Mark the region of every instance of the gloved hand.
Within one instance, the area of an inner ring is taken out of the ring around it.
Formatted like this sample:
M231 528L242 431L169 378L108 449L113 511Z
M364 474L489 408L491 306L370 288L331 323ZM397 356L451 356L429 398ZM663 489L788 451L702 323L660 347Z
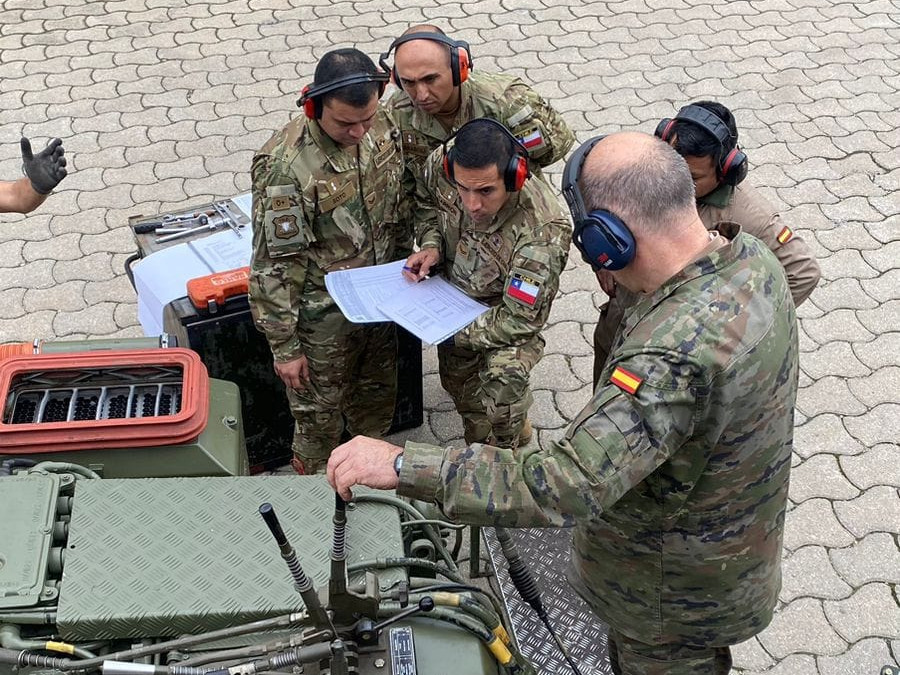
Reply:
M23 161L24 172L29 179L35 191L43 195L49 194L67 174L65 157L61 139L57 138L52 140L43 151L36 156L33 155L30 141L22 136L20 143Z

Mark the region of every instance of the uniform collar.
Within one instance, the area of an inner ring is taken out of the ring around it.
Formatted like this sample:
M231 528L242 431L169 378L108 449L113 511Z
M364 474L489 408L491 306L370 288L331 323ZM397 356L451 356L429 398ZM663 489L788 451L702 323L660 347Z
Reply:
M669 279L658 289L647 297L650 302L650 306L654 306L666 297L672 294L681 286L700 277L714 273L735 261L743 255L745 246L741 233L741 226L736 223L724 221L716 224L716 232L728 239L729 243L693 261Z
M308 131L314 143L329 163L335 172L346 172L357 168L356 152L348 153L344 149L322 130L317 121L307 118L306 122ZM359 145L359 156L361 163L365 164L370 153L373 142L368 132Z
M458 130L464 121L468 121L471 115L472 101L472 94L466 81L460 84L460 102L454 123L450 130L446 130L434 116L425 112L413 105L412 123L414 128L432 138L445 141Z
M698 204L702 204L712 206L720 209L729 206L733 198L734 192L734 187L726 184L721 184L711 192L703 197L696 200Z

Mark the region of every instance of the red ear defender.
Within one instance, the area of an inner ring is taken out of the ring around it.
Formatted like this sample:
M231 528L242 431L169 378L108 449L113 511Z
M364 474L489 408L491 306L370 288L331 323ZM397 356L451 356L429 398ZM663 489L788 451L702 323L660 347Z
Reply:
M452 147L450 150L444 152L442 162L444 173L447 179L453 184L455 184L452 163L449 156L452 151Z
M524 186L525 182L529 175L528 161L527 158L521 155L517 155L513 160L516 165L514 175L514 191L520 191Z
M458 50L458 70L459 72L458 79L460 83L465 82L468 77L470 69L470 65L468 53L466 49L461 46Z
M301 94L302 107L307 118L312 119L316 119L316 108L315 97L309 97L308 95L310 88L309 84L302 89Z

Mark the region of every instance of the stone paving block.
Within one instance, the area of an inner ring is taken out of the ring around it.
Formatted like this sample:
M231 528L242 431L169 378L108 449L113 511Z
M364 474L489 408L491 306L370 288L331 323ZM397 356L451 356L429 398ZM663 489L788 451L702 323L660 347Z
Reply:
M783 583L779 598L782 602L789 603L800 597L837 600L849 597L853 592L853 588L840 578L833 569L826 549L819 546L806 546L785 557L782 566Z
M85 282L81 280L76 280L42 289L30 288L25 292L22 304L28 313L46 310L56 311L61 308L74 311L86 308L87 304L83 296Z
M888 584L872 583L863 587L846 600L824 601L824 610L829 622L842 637L852 643L871 636L894 637L900 634L900 609Z
M743 675L785 675L818 675L815 660L812 656L804 654L795 654L789 656L772 668L764 671L736 669L733 672Z
M423 379L423 406L427 411L450 412L455 411L455 405L451 397L442 387L440 383L440 376L436 373L427 373Z
M545 355L532 370L530 377L531 389L547 389L553 391L573 391L581 388L583 384L572 371L564 354L556 353Z
M900 333L884 333L868 343L854 345L854 351L862 362L874 370L879 368L897 363L897 356L900 352Z
M805 353L801 359L800 364L802 371L815 380L831 375L844 378L857 377L863 377L871 373L870 369L857 358L852 349L850 343L834 341L826 344L812 352Z
M0 268L16 268L23 264L25 260L23 253L25 242L21 240L14 239L6 242L0 243Z
M865 414L857 417L849 417L845 418L845 424L849 432L868 446L872 446L881 443L894 443L900 435L900 404L894 403L886 403L877 406Z
M95 335L102 336L110 334L118 329L113 317L116 303L108 302L91 306L79 311L71 311L59 310L53 320L53 326L54 334L63 337L75 334L82 329L86 329L88 335Z
M38 278L45 279L48 286L54 283L61 284L71 280L95 281L99 279L110 279L115 276L110 264L111 256L105 252L100 252L81 257L78 261L45 261L52 266L51 273Z
M65 260L78 260L82 254L79 248L79 243L82 235L75 233L54 236L46 241L32 242L27 242L23 248L22 255L26 262L32 262L38 260L48 260L52 261Z
M797 408L808 416L814 416L827 412L857 415L864 413L867 409L863 404L852 395L846 380L833 376L828 376L820 379L810 386L798 392L797 401Z
M756 637L750 639L731 647L733 663L733 667L737 672L750 671L762 671L767 670L776 663L769 654L762 647Z
M879 272L868 264L859 251L854 249L846 249L837 251L827 258L820 260L822 278L828 280L834 280L850 276L860 279L871 279L879 277ZM823 212L828 207L822 204Z
M889 485L900 488L900 476L896 470L897 466L897 459L900 448L895 444L880 444L869 448L865 453L858 456L848 456L839 458L840 466L843 472L854 485L865 490L877 485Z
M900 268L895 267L885 272L876 278L872 279L867 279L861 282L863 288L865 292L880 302L885 302L896 299L900 299Z
M449 412L434 412L429 415L430 427L433 434L438 440L438 444L442 445L461 440L463 436L463 426L460 416L454 411Z
M24 305L24 295L33 289L11 288L0 290L0 320L17 318L23 316L26 312ZM2 332L0 332L0 342L2 342Z
M112 279L103 281L89 281L83 284L82 294L85 302L89 305L93 305L108 302L118 303L124 300L134 297L134 289L128 279L124 274L120 274Z
M851 646L845 654L838 656L821 656L817 658L818 671L820 675L879 675L881 667L891 663L890 651L885 640L872 638L863 640Z
M25 265L14 267L0 267L0 289L23 287L32 288L50 288L53 284L51 273L55 263L48 259L41 259Z
M852 534L842 526L835 515L830 502L824 499L811 499L797 506L786 517L784 540L784 547L792 552L804 546L817 545L831 548L838 547L845 547L851 545L855 540Z
M22 341L29 342L36 337L56 337L53 326L53 319L56 314L56 310L43 310L36 312L29 312L23 316L12 319L0 319L0 342Z
M841 524L858 538L862 537L872 532L898 532L898 524L900 524L900 497L896 488L885 486L876 486L869 489L856 499L834 503L834 509Z
M832 550L829 555L835 569L843 578L855 587L859 588L871 582L882 582L890 584L900 583L900 550L894 535L882 532L875 532L867 535L848 548Z
M840 221L834 229L826 230L816 229L815 238L824 246L831 251L838 251L852 249L863 251L863 258L866 259L866 254L870 251L874 251L884 245L870 234L870 226L861 223ZM790 168L786 169L790 174Z
M803 330L817 343L822 344L833 341L860 342L870 342L876 337L863 327L856 319L853 310L839 309L824 315L820 318L808 319L803 322ZM863 283L863 289L868 291ZM863 359L867 365L872 366Z
M822 498L830 500L850 500L860 496L860 491L842 474L836 457L828 454L817 454L796 466L792 468L789 496L797 504L813 498Z
M857 399L869 408L873 408L879 404L896 400L897 394L900 390L900 366L890 366L876 371L868 377L851 379L848 382L851 391Z
M593 355L587 356L573 356L569 358L570 365L573 372L581 381L588 384L592 384ZM591 392L589 390L588 398Z
M143 336L143 331L138 323L137 316L136 302L124 302L120 301L117 305L113 314L114 322L118 326L118 330L110 334L110 337L138 337Z
M810 598L801 598L790 603L776 614L770 626L757 637L767 652L777 659L784 659L791 654L804 653L811 653L827 655L838 655L846 650L847 644L834 630L830 625L823 610L821 601ZM782 672L793 674L796 670ZM813 673L816 673L813 661ZM768 672L775 673L775 668Z

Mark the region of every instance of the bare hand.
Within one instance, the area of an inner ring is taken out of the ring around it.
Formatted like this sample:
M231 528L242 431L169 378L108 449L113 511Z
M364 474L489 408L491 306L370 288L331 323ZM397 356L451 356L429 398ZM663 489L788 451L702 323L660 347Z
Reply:
M327 479L336 492L345 500L352 499L351 488L355 485L363 485L378 489L395 489L399 483L393 464L397 455L404 449L384 441L363 436L356 436L348 442L339 446L333 450L327 465Z
M416 252L409 256L403 270L403 276L410 281L420 281L426 277L433 266L436 265L440 258L440 251L436 248L428 247Z
M616 296L616 282L611 272L605 269L595 271L596 276L603 291L608 297L613 298Z
M274 367L277 374L289 389L304 390L309 380L309 369L307 357L303 355L295 359L284 362L274 361Z

